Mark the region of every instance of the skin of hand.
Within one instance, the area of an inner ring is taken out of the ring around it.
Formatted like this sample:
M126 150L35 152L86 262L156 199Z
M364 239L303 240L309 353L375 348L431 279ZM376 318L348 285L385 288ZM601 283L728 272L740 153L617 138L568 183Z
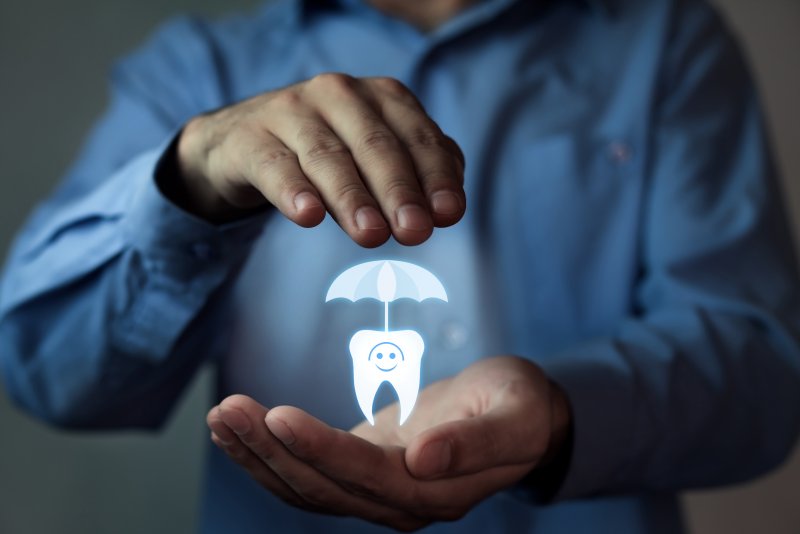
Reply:
M168 196L188 211L213 222L228 222L270 204L299 226L310 227L320 224L327 211L353 240L364 247L379 246L391 236L404 245L419 245L431 235L433 228L454 225L463 215L467 204L463 188L464 156L455 142L429 117L416 97L400 82L391 78L356 78L340 73L327 73L285 88L269 92L190 120L180 134L175 151L177 177L172 177Z
M417 530L433 522L457 520L485 498L520 481L536 467L545 465L564 446L571 418L566 396L534 363L514 356L499 356L478 361L454 377L434 383L420 393L414 411L403 427L398 426L398 405L391 405L377 414L375 427L365 422L347 432L329 426L296 407L282 406L269 410L247 396L233 395L211 409L207 417L212 441L264 487L294 507L325 514L354 516L403 531Z

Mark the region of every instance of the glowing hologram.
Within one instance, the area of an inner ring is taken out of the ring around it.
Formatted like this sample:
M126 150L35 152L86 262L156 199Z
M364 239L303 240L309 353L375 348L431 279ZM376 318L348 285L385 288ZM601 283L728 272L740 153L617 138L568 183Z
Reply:
M413 330L389 331L389 303L400 298L410 298L419 302L431 298L447 301L447 295L440 281L429 271L410 263L393 260L380 260L363 263L348 269L338 276L331 285L326 296L326 302L340 297L353 301L369 298L384 302L384 331L374 330L360 330L351 338L349 348L353 362L355 391L359 406L370 424L374 425L373 409L374 397L382 383L387 382L395 389L399 400L400 410L399 424L403 425L413 409L420 388L420 366L425 345L421 336Z
M353 361L355 391L359 406L370 424L374 425L373 404L376 393L383 382L388 382L395 390L399 399L400 411L399 424L403 424L413 410L419 390L420 382L420 366L424 349L423 339L417 332L410 330L388 332L371 330L360 330L351 339L349 348Z
M430 298L436 298L447 302L447 295L441 283L432 273L411 263L394 260L379 260L360 264L348 269L339 275L330 286L326 298L326 302L339 297L355 301L365 298L371 298L386 302L402 298L409 298L420 301Z
M447 301L448 297L440 281L430 272L411 263L394 260L379 260L360 264L346 270L333 281L326 296L326 302L338 298L344 298L353 301L368 298L379 300L385 303L385 330L388 331L388 303L401 298L409 298L419 302L431 298Z

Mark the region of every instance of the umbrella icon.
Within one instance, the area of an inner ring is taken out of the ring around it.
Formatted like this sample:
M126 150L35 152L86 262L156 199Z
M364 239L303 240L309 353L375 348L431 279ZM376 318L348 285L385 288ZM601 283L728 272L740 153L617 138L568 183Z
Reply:
M447 302L447 295L440 281L429 271L411 263L393 260L379 260L360 264L348 269L338 276L331 285L326 296L326 302L338 298L344 298L354 302L361 299L372 298L385 302L385 331L389 332L389 303L399 298L410 298L419 302L431 298L439 299Z
M344 298L353 301L370 298L384 302L384 331L360 330L350 340L350 350L354 367L354 383L360 408L370 423L374 424L372 409L375 394L382 383L387 382L394 387L400 402L400 425L406 420L414 406L419 388L421 359L424 349L424 343L420 335L413 330L389 331L389 303L402 298L409 298L419 302L431 298L447 301L447 295L440 281L429 271L411 263L392 260L380 260L363 263L346 270L333 281L326 295L326 302L338 298Z

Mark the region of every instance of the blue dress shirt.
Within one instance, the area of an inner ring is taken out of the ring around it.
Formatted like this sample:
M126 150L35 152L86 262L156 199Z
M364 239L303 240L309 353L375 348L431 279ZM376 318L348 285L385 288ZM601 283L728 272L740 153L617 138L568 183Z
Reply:
M702 0L483 1L427 35L355 1L278 0L257 11L213 23L188 17L173 20L113 70L111 105L61 185L35 212L15 241L2 281L0 304L0 355L6 386L17 404L51 423L74 428L158 428L197 369L210 360L219 368L218 398L234 392L247 393L266 405L293 404L345 429L362 419L354 396L347 340L355 330L382 325L382 306L375 301L323 303L326 289L336 275L357 262L387 257L410 260L432 270L446 286L451 302L393 303L393 327L416 329L426 340L422 385L457 372L483 356L507 352L534 359L568 393L574 416L574 442L568 470L552 504L521 487L489 498L457 523L433 525L431 532L626 533L680 532L683 528L675 491L740 481L769 470L788 454L800 427L800 284L756 95L738 50L717 14ZM469 207L465 220L418 247L358 248L329 218L315 230L300 229L274 213L219 227L185 214L162 196L155 181L161 155L184 123L196 115L327 71L400 78L467 155L466 188ZM202 525L205 532L370 532L382 530L359 520L318 516L288 508L261 488L219 451L210 450Z

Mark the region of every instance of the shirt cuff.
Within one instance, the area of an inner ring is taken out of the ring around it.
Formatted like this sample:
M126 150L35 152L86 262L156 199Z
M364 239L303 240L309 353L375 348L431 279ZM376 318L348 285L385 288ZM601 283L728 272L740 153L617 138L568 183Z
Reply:
M115 347L120 352L159 362L173 353L175 343L204 306L213 291L220 286L241 266L262 229L269 212L265 212L232 223L215 225L192 215L171 202L158 188L157 177L164 157L172 142L143 155L127 169L133 186L131 201L123 212L121 226L126 244L137 253L136 263L147 275L138 278L139 285L131 295L131 300L111 328Z
M260 234L270 212L266 211L231 223L216 225L192 215L171 202L159 189L156 179L157 173L163 170L165 156L175 140L173 139L138 160L142 179L135 191L133 200L123 220L123 227L128 241L145 256L165 268L176 269L184 276L216 264L238 264L251 245Z
M561 387L569 399L572 415L572 452L563 481L553 496L554 501L590 496L602 493L610 487L615 487L624 474L632 449L635 401L635 376L618 353L619 348L610 341L599 341L537 362L552 381Z

